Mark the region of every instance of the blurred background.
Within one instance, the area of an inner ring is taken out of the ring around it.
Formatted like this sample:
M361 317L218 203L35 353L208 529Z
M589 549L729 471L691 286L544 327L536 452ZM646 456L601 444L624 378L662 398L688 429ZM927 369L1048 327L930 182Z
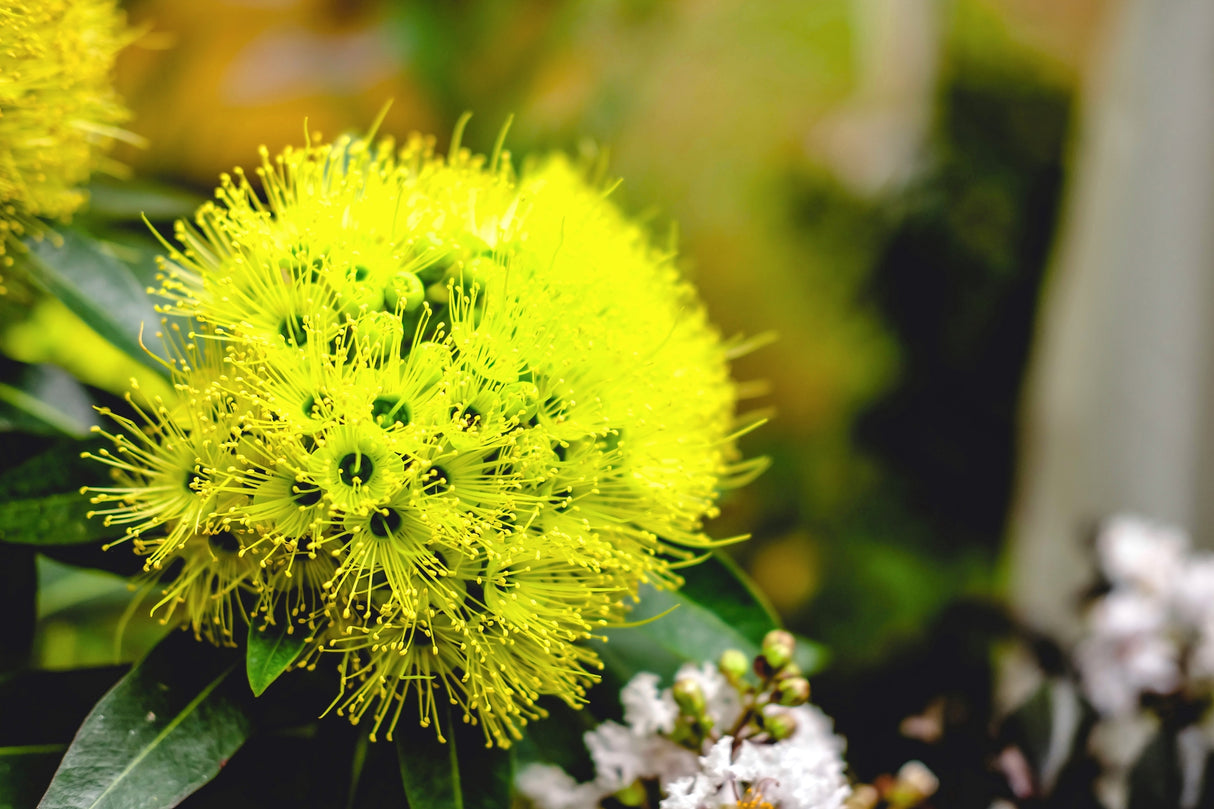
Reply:
M747 455L768 455L772 467L756 484L728 495L714 535L753 534L731 550L793 629L827 646L833 665L814 681L817 697L847 735L888 729L950 690L961 696L962 721L985 722L992 698L990 644L1018 627L1070 632L1079 591L1092 577L1082 546L1085 529L1106 514L1129 508L1200 531L1214 516L1205 490L1214 438L1204 427L1210 387L1210 328L1214 139L1207 80L1214 72L1214 3L1129 0L564 0L389 2L334 0L128 0L129 17L145 34L120 59L119 88L136 113L128 128L149 142L118 154L136 176L207 197L221 171L255 164L260 144L275 151L312 133L364 132L391 99L381 132L434 132L444 145L461 113L475 113L464 142L483 152L513 114L508 144L517 156L539 148L607 151L611 173L625 178L616 199L663 235L677 222L682 258L724 335L777 335L734 367L771 422L745 438ZM111 662L111 642L82 633L81 617L128 599L82 589L64 569L62 587L43 594L42 662ZM852 742L853 765L879 767L899 754Z

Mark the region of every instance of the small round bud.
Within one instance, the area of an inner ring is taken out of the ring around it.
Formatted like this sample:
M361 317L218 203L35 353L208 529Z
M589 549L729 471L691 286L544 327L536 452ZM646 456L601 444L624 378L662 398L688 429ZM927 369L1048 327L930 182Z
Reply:
M743 652L735 649L728 649L721 656L718 662L718 668L722 675L731 683L736 683L744 677L749 667L747 658Z
M780 741L791 737L796 729L796 720L787 713L774 713L763 716L763 724L764 728L774 741Z
M706 703L703 692L696 680L689 678L681 678L675 682L672 688L672 695L681 712L685 714L698 717L705 711Z
M799 665L794 662L790 662L780 669L775 676L777 680L789 679L803 676L803 672Z
M901 767L896 777L896 789L919 802L931 797L939 789L939 781L936 775L920 761L914 760L906 763Z
M772 630L765 636L761 648L762 654L771 668L777 671L792 661L795 648L795 639L792 634L784 630Z
M805 678L801 677L792 678L779 680L773 695L773 700L782 706L793 707L807 703L810 695L810 684Z
M868 784L862 784L855 787L844 805L845 809L875 809L880 801L880 793L876 788Z
M405 270L401 270L394 274L384 292L384 300L387 306L394 310L398 308L405 312L413 312L419 307L425 298L426 291L423 283L416 274Z
M643 806L647 797L644 786L638 780L615 793L613 797L622 805L630 807Z

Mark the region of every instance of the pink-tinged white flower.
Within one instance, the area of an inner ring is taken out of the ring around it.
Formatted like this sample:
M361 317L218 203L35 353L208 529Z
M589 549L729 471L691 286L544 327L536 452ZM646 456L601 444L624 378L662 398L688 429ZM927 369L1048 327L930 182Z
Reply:
M1164 593L1172 589L1184 566L1190 543L1187 534L1178 528L1154 522L1133 515L1118 515L1110 520L1101 531L1097 539L1097 549L1103 573L1114 586L1130 586L1152 593Z

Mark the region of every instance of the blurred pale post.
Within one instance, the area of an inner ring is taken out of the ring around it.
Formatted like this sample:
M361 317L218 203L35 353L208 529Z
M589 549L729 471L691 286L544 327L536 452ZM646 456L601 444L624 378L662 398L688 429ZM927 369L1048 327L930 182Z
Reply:
M1089 78L1060 241L1040 309L1037 338L1022 405L1022 442L1017 496L1010 522L1011 584L1015 606L1032 624L1073 636L1078 593L1093 580L1093 564L1083 545L1085 529L1110 513L1129 511L1189 528L1198 544L1214 545L1214 254L1214 102L1209 95L1214 74L1214 3L1204 0L1127 0L1113 17L1105 51Z

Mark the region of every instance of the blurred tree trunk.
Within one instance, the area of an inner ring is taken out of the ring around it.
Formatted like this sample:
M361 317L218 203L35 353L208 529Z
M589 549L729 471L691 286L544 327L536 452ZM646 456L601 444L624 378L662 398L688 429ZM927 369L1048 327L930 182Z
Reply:
M1106 49L1089 77L1060 238L1039 315L1038 332L1023 397L1018 488L1010 522L1010 569L1013 600L1021 615L1035 625L1073 637L1078 594L1095 576L1083 539L1096 520L1115 512L1130 511L1189 528L1199 544L1214 545L1214 280L1214 2L1206 0L1126 0L1113 15Z

